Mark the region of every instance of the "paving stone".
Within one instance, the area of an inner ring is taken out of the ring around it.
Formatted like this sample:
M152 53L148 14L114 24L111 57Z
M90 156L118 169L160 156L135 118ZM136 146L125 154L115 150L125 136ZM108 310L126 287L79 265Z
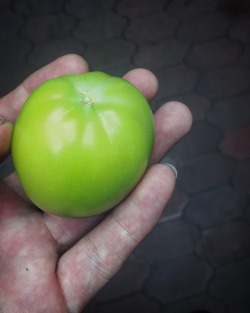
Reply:
M250 161L249 159L244 162L239 163L236 167L233 173L232 178L233 183L235 187L242 191L247 193L250 194L250 185L249 181L250 173Z
M102 68L104 69L107 74L119 77L123 77L127 72L135 68L134 67L131 63L125 63L120 65L114 66L105 67L105 65L100 66L99 69ZM128 62L130 61L128 60L127 60Z
M79 24L73 33L76 38L82 40L87 43L91 43L106 40L120 36L127 23L125 18L116 15L112 13L101 16L96 16L80 20Z
M189 46L183 42L178 40L173 37L165 40L157 44L148 44L140 47L137 53L134 58L134 62L136 66L148 68L148 69L152 70L166 66L176 65L181 62L184 58L189 48Z
M212 99L218 99L227 97L244 92L245 91L249 91L250 85L250 69L246 68L242 66L234 65L229 66L209 71L203 76L197 85L197 91L202 94Z
M109 301L135 293L141 290L143 284L149 273L149 268L144 261L137 259L131 255L116 276L112 278L112 280L99 292L95 298L98 302L102 302Z
M12 1L13 0L2 0L0 4L0 9L4 9L10 5Z
M0 11L0 39L15 35L15 33L16 35L24 23L24 19L19 15L12 12L11 10L7 9L3 9L1 10Z
M243 211L247 203L247 198L245 194L237 191L230 185L227 185L219 187L192 196L190 200L185 209L185 218L189 221L195 223L201 227L205 228L213 226L235 220L243 215Z
M200 257L210 262L216 266L223 264L230 263L250 256L250 227L242 222L231 222L231 223L214 228L205 230L203 231L202 236L197 246L197 252Z
M188 57L188 61L190 65L205 71L213 69L229 64L231 64L236 61L239 57L241 53L241 46L237 43L224 38L216 40L207 42L200 44L194 46Z
M159 223L182 217L183 211L189 200L189 199L188 195L178 188L175 188L175 190L170 200L166 206L159 221Z
M243 53L239 61L239 63L242 67L243 66L249 67L250 65L250 46L245 46L244 52Z
M183 220L179 219L163 222L158 224L150 234L138 247L135 252L135 255L145 260L150 263L155 264L169 260L178 256L184 255L192 252L198 239L199 235L197 228L184 222Z
M81 55L83 55L84 49L84 47L82 43L76 40L70 38L66 38L64 39L59 39L42 43L37 44L33 50L28 57L28 62L32 65L38 68L39 68L49 63L57 58L66 54L73 53Z
M176 100L182 102L186 105L187 105L191 112L193 117L193 120L196 121L204 120L210 107L210 101L205 97L198 94L194 92L192 92L185 95L175 97Z
M180 167L178 173L178 177L177 184L187 192L192 193L215 187L221 185L228 183L234 167L234 163L232 160L217 153L209 154L185 160Z
M45 15L50 14L61 11L67 1L68 0L52 0L54 1L48 0L42 0L44 1L36 0L28 0L29 6L30 10L31 8L32 15Z
M162 12L164 8L165 2L165 0L157 0L159 1L151 0L136 0L138 1L130 0L122 0L117 3L116 9L117 13L132 18L151 15L157 13Z
M248 197L249 201L248 199L248 205L247 203L245 213L246 221L250 222L250 196Z
M212 270L210 266L204 262L203 262L190 255L185 256L173 259L167 262L161 263L157 265L152 269L151 274L146 284L145 288L147 294L151 297L157 299L162 302L166 304L195 294L200 293L204 291L209 280L212 274Z
M33 69L28 66L25 62L26 57L31 48L30 44L16 36L5 38L0 39L0 66L1 70L0 81L0 97L6 94L12 90L26 78L31 73Z
M246 19L236 23L236 24L230 29L229 34L233 39L243 42L244 44L245 42L250 43L250 19Z
M225 133L222 141L220 144L220 149L223 153L233 157L234 158L240 160L245 159L250 157L250 126L246 126L241 128L230 130Z
M250 93L245 93L247 94L231 97L227 99L215 102L215 104L213 108L208 115L208 120L212 123L216 124L221 128L225 130L233 128L237 128L241 126L248 125L250 122L249 106L250 98Z
M97 313L97 305L96 303L93 299L85 306L83 311L80 312L82 313Z
M150 16L142 17L131 20L130 24L125 31L125 34L128 39L135 42L140 45L147 44L155 44L164 40L173 35L179 23L178 19L171 17L167 17L164 12Z
M82 18L90 17L95 16L101 16L111 12L116 2L116 0L104 0L106 1L100 0L94 0L96 1L90 0L84 0L86 1L78 0L69 0L65 6L65 10L69 13L77 17Z
M172 1L168 1L167 0L165 9L167 13L167 14L176 16L182 18L186 18L191 17L198 16L204 13L212 11L216 8L217 4L217 0L202 0L204 1L196 0L174 0Z
M219 3L218 9L229 16L232 17L237 20L237 19L241 20L243 18L247 17L250 12L249 0L233 0L227 1L221 0L217 2Z
M203 14L193 17L184 19L181 25L178 30L179 37L186 41L190 43L196 43L203 42L224 36L225 36L227 31L228 25L228 21L226 17L218 12L219 11L214 11L214 12Z
M228 313L249 313L249 305L245 302L241 302L236 304L231 304L229 307Z
M137 313L141 312L148 313L161 313L161 308L157 301L151 299L147 297L140 293L138 294L132 295L129 297L98 306L98 308L97 313L108 313L112 312L127 313Z
M249 278L250 274L250 258L244 260L226 265L226 266L217 269L214 277L209 287L210 293L215 297L222 300L231 306L234 303L238 303L247 299L250 295L250 282Z
M13 8L15 12L20 13L24 16L26 16L26 17L31 15L32 14L31 11L31 7L30 9L29 4L27 0L17 0L13 3L12 4ZM14 2L12 0L10 1Z
M225 306L220 301L213 298L206 293L202 293L176 302L172 304L168 305L166 305L162 313L216 313L225 313L227 312ZM235 311L231 313L236 313L236 311Z
M154 71L159 81L159 88L157 96L158 99L175 97L193 90L198 79L198 73L193 69L185 65L176 66L164 68L160 70Z
M210 124L205 121L200 121L202 122L197 122L193 124L191 129L187 135L179 141L171 151L173 153L180 158L186 158L204 154L215 151L222 137L222 133L220 129Z
M113 39L107 40L103 42L99 42L88 46L86 52L83 54L90 65L91 69L98 70L103 70L112 67L112 68L121 66L130 62L130 59L135 49L135 45L121 38L115 38Z
M26 23L21 32L22 36L30 40L35 43L39 43L48 40L46 41L54 40L67 37L70 33L73 28L75 27L76 23L74 18L63 13L54 14L45 16L41 16L28 19Z

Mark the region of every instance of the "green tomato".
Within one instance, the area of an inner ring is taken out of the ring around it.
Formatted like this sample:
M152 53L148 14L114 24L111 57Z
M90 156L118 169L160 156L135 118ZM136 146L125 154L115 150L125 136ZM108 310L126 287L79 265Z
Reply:
M145 98L137 88L124 79L110 76L101 72L92 72L84 74L64 76L46 81L35 90L26 101L15 123L12 142L12 154L15 168L20 181L27 195L35 205L44 211L55 215L73 217L83 217L97 214L112 208L128 195L137 184L146 170L153 147L154 137L154 128L152 112Z

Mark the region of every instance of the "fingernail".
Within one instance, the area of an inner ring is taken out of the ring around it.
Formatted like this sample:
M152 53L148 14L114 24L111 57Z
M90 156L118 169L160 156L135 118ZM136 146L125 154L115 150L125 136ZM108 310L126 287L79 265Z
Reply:
M177 179L178 173L178 172L175 166L169 163L163 163L163 164L171 169L174 173Z

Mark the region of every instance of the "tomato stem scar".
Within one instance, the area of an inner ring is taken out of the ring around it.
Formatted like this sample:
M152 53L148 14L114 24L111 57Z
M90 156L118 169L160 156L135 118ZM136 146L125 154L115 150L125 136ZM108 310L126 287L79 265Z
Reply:
M95 100L93 96L94 95L89 92L90 91L85 90L81 92L80 95L80 101L83 105L88 106L90 106L94 104Z

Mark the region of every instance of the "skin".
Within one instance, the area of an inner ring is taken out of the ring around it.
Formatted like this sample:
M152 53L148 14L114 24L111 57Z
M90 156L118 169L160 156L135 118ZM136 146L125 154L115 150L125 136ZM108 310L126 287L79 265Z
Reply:
M190 112L187 107L178 102L170 102L163 105L155 115L156 134L155 143L150 165L139 185L134 190L120 205L107 214L88 218L74 219L58 217L42 213L29 203L14 173L0 183L0 312L9 313L32 312L75 313L80 312L89 301L113 276L120 268L126 259L145 236L150 232L157 222L174 189L175 183L175 174L169 167L157 163L177 141L183 137L191 127L192 119ZM77 55L67 55L56 60L33 74L12 92L0 100L0 137L1 141L0 154L2 159L8 154L11 140L12 126L24 102L32 90L45 80L62 75L86 72L88 68L87 62ZM151 72L143 69L136 69L126 74L124 78L136 85L145 95L148 100L152 99L157 90L157 80Z

